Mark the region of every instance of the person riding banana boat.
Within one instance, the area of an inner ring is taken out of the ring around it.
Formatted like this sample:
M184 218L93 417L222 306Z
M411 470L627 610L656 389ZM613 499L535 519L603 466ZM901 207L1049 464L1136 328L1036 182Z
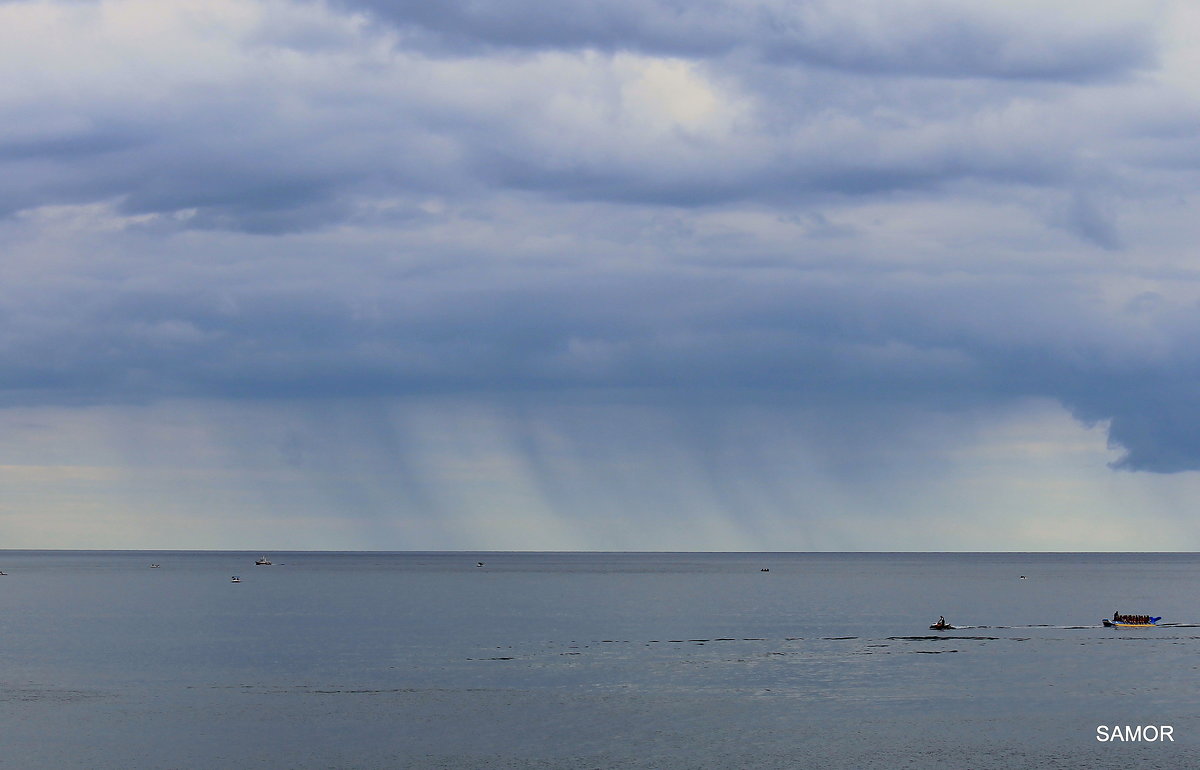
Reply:
M1123 614L1119 612L1114 612L1112 620L1104 619L1103 624L1107 626L1154 626L1161 618L1148 615L1141 615Z

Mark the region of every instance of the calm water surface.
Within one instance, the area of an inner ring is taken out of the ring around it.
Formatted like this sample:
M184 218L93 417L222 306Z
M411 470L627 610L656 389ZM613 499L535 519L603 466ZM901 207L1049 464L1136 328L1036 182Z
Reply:
M748 554L274 553L271 567L255 567L256 554L205 552L0 552L0 698L0 767L220 768L225 767L571 768L824 767L1200 767L1200 605L1200 557L1189 554ZM1173 725L1174 743L1098 743L1096 725ZM1142 630L1103 629L1099 619L1116 611L1163 615L1165 627ZM958 631L927 630L943 614Z

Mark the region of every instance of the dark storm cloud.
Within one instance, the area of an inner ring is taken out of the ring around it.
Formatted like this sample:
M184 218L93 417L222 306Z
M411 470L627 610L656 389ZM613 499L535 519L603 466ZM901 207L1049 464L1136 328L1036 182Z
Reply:
M1113 448L1124 450L1124 456L1113 465L1121 469L1167 473L1200 470L1200 444L1195 426L1200 425L1200 409L1196 406L1200 393L1200 367L1193 362L1183 371L1170 371L1164 380L1154 374L1142 375L1143 382L1123 383L1120 389L1107 387L1099 394L1085 394L1071 397L1088 405L1075 411L1085 421L1090 415L1108 421L1110 442Z
M62 51L39 60L37 47L1 54L33 62L0 101L0 241L6 254L0 290L0 398L5 403L103 403L185 396L245 399L369 397L468 391L483 398L533 392L551 398L601 393L675 404L763 399L785 403L910 407L993 406L1029 397L1057 399L1085 422L1107 422L1130 470L1175 471L1200 468L1200 439L1191 438L1200 312L1188 298L1120 304L1146 277L1121 259L1149 232L1169 260L1187 238L1163 236L1130 202L1150 207L1194 193L1195 147L1183 130L1194 107L1171 88L1131 89L1158 58L1148 14L1085 15L1060 4L1026 19L1019 8L932 4L524 3L235 4L238 13L188 6L213 26L171 23L141 8L126 25L81 16L69 30L53 3L21 4L87 51L76 61ZM382 23L367 27L329 9L364 8Z
M1137 310L1139 325L1126 329L1129 310L1111 309L1064 278L946 277L895 272L838 276L822 271L596 271L585 269L500 274L485 267L416 273L370 259L342 258L334 276L324 264L283 258L268 272L287 276L288 287L272 287L269 275L237 285L232 298L215 283L138 290L98 287L41 304L9 300L1 368L8 403L151 400L165 396L228 397L243 399L379 397L455 392L501 398L534 392L544 399L606 393L609 400L713 407L711 402L825 405L852 414L855 402L902 410L977 407L1029 397L1056 397L1085 421L1112 420L1111 439L1128 452L1119 467L1166 472L1200 468L1200 443L1188 429L1200 356L1182 347L1153 359L1145 353L1200 329L1200 309L1171 302Z

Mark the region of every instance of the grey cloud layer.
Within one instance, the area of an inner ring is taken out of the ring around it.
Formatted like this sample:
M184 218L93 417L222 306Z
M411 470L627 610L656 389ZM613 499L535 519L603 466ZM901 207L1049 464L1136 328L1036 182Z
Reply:
M184 272L160 285L136 288L126 276L98 274L86 285L42 287L35 300L6 297L3 385L8 403L124 401L173 396L272 398L378 397L455 392L502 398L522 393L582 397L602 393L623 402L728 403L822 404L851 415L856 403L897 409L978 406L1028 397L1054 397L1086 420L1112 419L1111 438L1127 450L1126 468L1177 472L1200 464L1195 437L1186 429L1200 357L1184 343L1200 330L1200 308L1156 298L1116 308L1068 278L874 271L839 275L828 270L664 267L602 269L522 262L502 269L473 262L452 266L399 264L360 254L326 262L261 252L262 275L239 274L238 260Z
M1200 357L1190 347L1200 316L1180 254L1188 228L1169 237L1130 204L1185 199L1196 189L1191 97L1152 79L1158 29L1137 8L1080 16L1070 3L1041 9L934 4L527 3L234 3L237 13L185 2L186 14L127 3L0 5L8 29L52 27L68 49L45 53L11 35L7 64L26 68L0 100L0 246L6 255L0 297L0 383L6 403L125 401L171 396L314 397L469 391L479 394L624 392L626 398L753 399L906 405L991 404L1032 396L1057 398L1084 421L1109 421L1127 468L1162 471L1200 468L1200 441L1188 434ZM1148 278L1122 255L1148 236L1162 253L1163 275Z
M1118 76L1151 63L1154 54L1150 28L1128 14L1117 20L1063 11L1041 16L1035 25L1019 9L935 2L899 3L890 2L844 3L808 0L804 2L671 2L667 0L615 0L608 2L532 0L504 3L482 3L464 0L428 4L418 0L344 0L348 7L365 9L385 21L458 53L484 47L543 50L592 48L607 51L628 51L703 59L744 53L781 64L795 63L883 75L912 74L957 78L967 77L1081 80Z
M1115 170L1103 159L1131 121L1109 128L1110 94L1077 104L1068 84L1080 73L1115 79L1148 65L1153 53L1145 24L1091 21L1060 26L1019 23L1019 16L921 5L897 10L888 4L846 12L837 4L677 7L661 4L530 4L379 4L372 9L405 30L428 29L538 50L533 58L494 57L476 47L429 59L405 37L366 29L308 6L269 5L254 22L224 21L227 37L189 39L196 61L171 62L160 72L139 58L164 54L142 36L124 41L78 9L59 20L65 34L87 42L78 62L32 73L3 108L8 129L0 132L0 211L113 198L127 214L182 213L187 226L277 232L323 226L346 219L383 197L436 194L466 195L499 186L576 199L671 205L710 205L749 200L793 202L826 196L868 196L906 190L935 191L958 181L1045 186L1070 194ZM722 40L693 51L694 60L655 69L651 61L580 54L578 47L672 55L675 41ZM815 35L837 55L866 57L857 63L778 60L766 50ZM1098 242L1118 243L1085 204L1069 220L1076 231ZM113 77L87 71L89 54L107 64ZM1034 79L988 82L1027 70ZM747 46L765 55L747 61L737 53Z

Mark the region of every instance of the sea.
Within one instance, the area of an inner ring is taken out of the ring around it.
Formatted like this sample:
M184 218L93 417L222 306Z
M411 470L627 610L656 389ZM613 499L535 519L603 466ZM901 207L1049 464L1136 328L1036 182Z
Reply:
M0 732L0 768L1130 768L1200 767L1200 556L1191 554L1001 553L397 553L0 550ZM1162 616L1160 628L1108 629L1100 621L1118 612ZM940 615L956 629L929 630Z

